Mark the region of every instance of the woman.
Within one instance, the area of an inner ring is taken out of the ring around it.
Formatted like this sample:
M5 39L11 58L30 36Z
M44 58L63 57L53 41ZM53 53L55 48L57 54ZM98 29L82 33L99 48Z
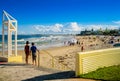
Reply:
M29 41L26 41L26 44L24 48L25 53L26 57L25 60L27 65L28 63L28 58L30 54L30 52Z

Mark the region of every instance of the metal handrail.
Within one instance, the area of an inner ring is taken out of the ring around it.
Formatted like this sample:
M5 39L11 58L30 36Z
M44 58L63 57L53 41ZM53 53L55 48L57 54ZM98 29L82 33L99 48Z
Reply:
M52 67L54 68L55 67L54 60L54 58L57 62L59 60L57 59L53 56L47 51L45 50L41 50L43 51L47 54L52 58ZM70 70L74 70L72 69L66 65L62 63L58 63L61 64L62 68L62 70L65 70L65 66L66 67Z

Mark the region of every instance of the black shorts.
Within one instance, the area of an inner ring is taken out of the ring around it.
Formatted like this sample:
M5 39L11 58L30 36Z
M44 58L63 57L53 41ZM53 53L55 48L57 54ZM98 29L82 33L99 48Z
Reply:
M36 54L34 52L32 55L32 60L36 60Z

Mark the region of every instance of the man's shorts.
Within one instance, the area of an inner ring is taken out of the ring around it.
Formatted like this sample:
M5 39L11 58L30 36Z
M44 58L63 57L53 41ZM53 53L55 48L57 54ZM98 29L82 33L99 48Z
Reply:
M32 55L32 60L36 60L36 54L34 52Z

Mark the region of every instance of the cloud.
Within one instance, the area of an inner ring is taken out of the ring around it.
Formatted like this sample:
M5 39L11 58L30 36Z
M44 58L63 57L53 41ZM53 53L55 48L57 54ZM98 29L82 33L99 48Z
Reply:
M95 30L99 30L97 29L103 28L103 25L86 25L85 28L89 30L94 29Z
M76 32L80 32L81 31L81 27L76 23L78 22L70 22L72 23L62 24L57 24L59 23L52 25L46 25L48 26L42 25L38 25L34 26L36 29L42 32L50 32L57 33L61 33L65 32L63 33Z
M71 24L70 22L71 30L74 31L81 31L81 29L76 22L72 22Z
M120 25L120 21L112 21L113 23L118 24Z
M119 27L119 25L115 24L117 25L109 25L105 24L107 25L97 24L98 25L94 24L88 24L86 25L80 24L76 22L72 22L63 24L58 23L51 25L41 25L37 24L39 25L34 25L22 26L19 30L18 32L22 34L44 34L42 33L47 34L52 33L50 34L54 33L52 34L57 33L61 33L72 34L75 33L73 34L78 33L81 31L84 31L85 29L90 30L92 29L97 30L101 28L103 30L107 28L110 29L118 29ZM21 30L23 31L20 31Z
M62 30L63 25L61 24L57 24L53 25L46 25L48 26L44 25L35 25L34 24L33 29L35 29L40 32L47 32L45 33L49 32L47 33L52 32L61 32Z
M109 29L118 29L120 27L117 25L104 25L100 24L102 25L84 25L84 28L88 30L94 29L92 30L98 30L100 29L105 30L106 28Z
M60 24L48 25L47 26L43 25L34 25L34 29L35 29L40 32L44 32L48 33L52 32L50 33L75 33L76 32L77 33L81 31L84 31L85 29L89 30L93 29L96 30L100 29L100 28L104 30L104 29L108 28L109 29L116 29L120 27L117 25L97 25L91 24L93 25L83 25L79 24L76 22L72 22L70 23L66 24L68 25L64 24Z
M18 32L18 34L27 34L23 31L19 31L21 32Z
M108 25L108 27L106 28L111 29L118 29L120 27L117 25Z
M50 29L54 32L61 32L63 27L63 25L61 24L56 24L53 26L54 27Z

